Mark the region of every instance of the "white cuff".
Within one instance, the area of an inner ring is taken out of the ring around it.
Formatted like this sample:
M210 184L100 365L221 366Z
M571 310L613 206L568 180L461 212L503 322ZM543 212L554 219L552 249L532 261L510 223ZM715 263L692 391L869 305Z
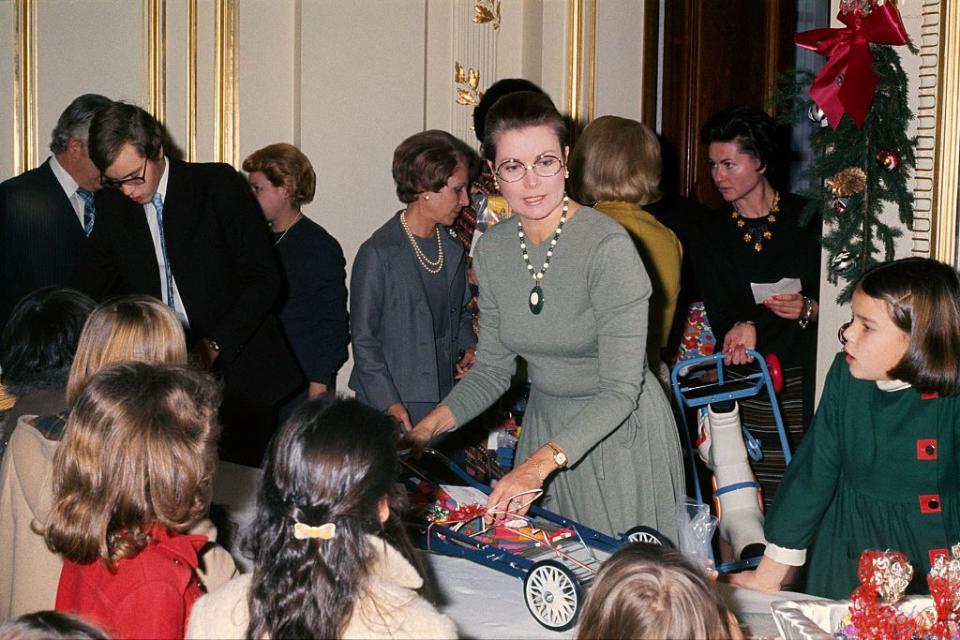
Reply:
M806 560L806 549L792 549L779 546L768 541L766 547L764 554L767 557L782 564L793 566L802 566Z

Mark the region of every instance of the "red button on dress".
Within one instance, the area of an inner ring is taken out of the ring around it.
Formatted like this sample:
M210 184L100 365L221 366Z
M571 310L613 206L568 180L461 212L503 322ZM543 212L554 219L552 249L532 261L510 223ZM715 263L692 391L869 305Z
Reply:
M941 511L941 504L938 494L928 494L919 496L920 511L925 514L938 513Z
M937 460L937 439L920 439L916 441L917 459L920 460Z

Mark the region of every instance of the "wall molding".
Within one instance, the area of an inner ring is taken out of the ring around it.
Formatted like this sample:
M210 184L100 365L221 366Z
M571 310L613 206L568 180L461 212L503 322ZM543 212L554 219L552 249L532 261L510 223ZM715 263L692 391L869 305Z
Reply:
M166 122L166 75L167 41L166 18L167 13L166 0L144 0L144 28L146 36L147 68L146 78L147 90L147 110L162 124Z
M17 175L36 166L38 141L37 134L37 70L36 66L37 14L35 0L14 0L14 19L15 23L14 36L15 41L14 62L14 159L13 175Z
M239 113L238 82L239 0L215 0L215 15L214 128L214 159L219 162L226 162L239 169Z
M198 160L197 148L198 126L198 0L187 0L187 54L186 61L187 65L186 74L186 160L193 163Z
M937 52L939 64L938 78L935 157L933 201L931 220L931 256L950 264L957 265L958 207L957 189L960 182L960 5L953 0L941 0L939 4L939 48ZM921 53L925 53L922 46Z

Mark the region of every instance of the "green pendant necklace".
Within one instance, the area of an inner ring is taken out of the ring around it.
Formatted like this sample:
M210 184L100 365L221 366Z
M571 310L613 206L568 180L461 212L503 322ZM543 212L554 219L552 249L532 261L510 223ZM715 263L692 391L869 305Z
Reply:
M530 311L537 316L542 310L544 305L544 297L541 282L548 267L564 225L568 211L569 198L564 195L561 215L558 226L548 248L545 261L539 271L534 272L534 267L530 262L522 224L518 218L518 233L523 259L534 282L534 286L530 292L528 302Z

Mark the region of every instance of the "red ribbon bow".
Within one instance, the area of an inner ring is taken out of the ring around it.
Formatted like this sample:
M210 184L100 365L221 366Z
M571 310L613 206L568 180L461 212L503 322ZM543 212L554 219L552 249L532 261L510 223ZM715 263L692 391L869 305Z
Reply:
M858 127L862 125L873 99L878 79L872 68L873 58L868 44L906 45L909 41L899 13L892 1L874 6L866 16L859 5L845 13L841 11L837 18L847 26L839 29L829 28L816 29L796 34L795 41L798 46L811 50L829 58L808 91L811 97L823 111L830 125L836 129L844 113L848 113Z

